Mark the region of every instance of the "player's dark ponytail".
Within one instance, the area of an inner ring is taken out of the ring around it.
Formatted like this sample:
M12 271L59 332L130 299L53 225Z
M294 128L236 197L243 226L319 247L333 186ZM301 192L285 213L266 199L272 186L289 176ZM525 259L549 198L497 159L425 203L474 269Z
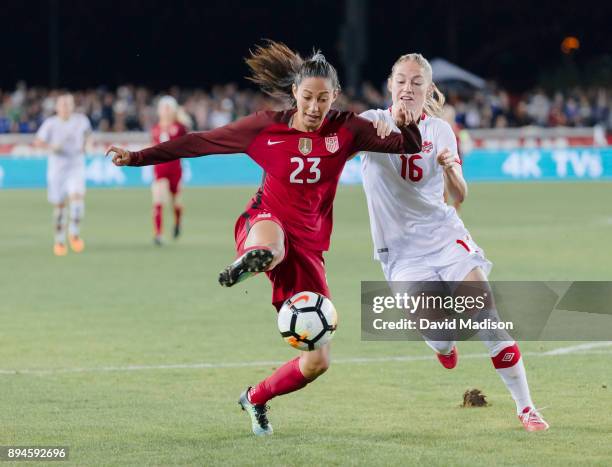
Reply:
M339 90L340 86L336 70L318 50L309 59L303 60L300 55L289 48L285 44L268 40L265 46L256 46L255 50L250 52L250 57L245 60L251 71L251 75L248 79L260 86L261 90L273 97L283 100L288 100L292 105L296 105L292 90L292 84L299 85L304 78L311 77L321 77L330 79L333 88Z

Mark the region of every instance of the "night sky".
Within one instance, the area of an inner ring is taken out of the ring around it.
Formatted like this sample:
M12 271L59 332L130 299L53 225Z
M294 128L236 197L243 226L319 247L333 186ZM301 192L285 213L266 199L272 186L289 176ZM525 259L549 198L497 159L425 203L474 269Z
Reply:
M3 23L0 27L1 72L0 87L11 88L21 78L33 85L50 85L49 30L51 5L56 2L58 14L59 85L74 88L131 82L161 89L171 85L202 86L233 81L248 86L243 78L247 71L243 59L251 46L264 38L280 40L306 54L316 45L338 67L342 78L343 69L339 51L341 26L344 20L345 2L329 0L245 1L227 0L214 2L181 0L105 1L50 0L18 2L14 0L2 4ZM612 60L612 37L611 32L612 2L537 2L515 1L456 2L437 0L391 2L368 0L367 5L367 58L363 71L364 78L378 84L385 78L395 58L403 53L418 51L430 59L441 55L484 77L495 79L508 88L518 90L532 86L561 67L578 73L607 56ZM571 56L562 55L560 42L566 35L576 35L581 42L580 50Z

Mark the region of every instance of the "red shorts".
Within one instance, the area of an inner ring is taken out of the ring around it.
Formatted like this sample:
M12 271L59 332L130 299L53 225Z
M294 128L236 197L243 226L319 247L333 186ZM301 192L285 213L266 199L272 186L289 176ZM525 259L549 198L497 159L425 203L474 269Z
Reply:
M168 179L170 192L175 195L179 192L180 188L180 184L182 176L182 169L178 160L179 164L167 163L161 164L154 166L154 170L155 180Z
M260 208L250 208L239 217L235 225L235 234L236 248L239 256L243 253L243 246L249 231L253 225L262 220L272 221L278 224L285 233L285 256L282 262L266 274L272 284L272 303L278 311L284 302L298 292L307 291L315 292L330 298L330 294L326 279L323 252L303 248L292 243L288 238L281 222L274 214Z

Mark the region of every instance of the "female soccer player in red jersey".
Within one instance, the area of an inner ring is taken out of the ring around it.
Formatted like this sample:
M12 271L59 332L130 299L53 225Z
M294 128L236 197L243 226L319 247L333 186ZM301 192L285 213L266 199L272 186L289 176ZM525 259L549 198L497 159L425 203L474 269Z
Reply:
M173 235L175 239L180 235L181 221L183 209L180 197L182 170L181 163L178 159L155 165L154 170L154 180L152 186L153 208L154 242L157 246L162 246L163 205L165 201L170 200L174 213L174 228ZM187 128L178 120L178 105L173 96L164 96L159 100L157 109L159 121L151 130L153 142L157 144L181 137L187 134Z
M271 42L266 46L257 48L246 61L252 72L252 80L270 95L289 98L292 104L289 110L259 112L212 131L195 133L137 152L131 152L114 147L109 150L116 165L140 166L165 162L183 157L194 157L210 154L246 153L264 169L264 179L261 186L238 219L235 228L237 259L220 274L219 283L228 287L255 273L265 271L273 285L272 303L278 310L284 301L300 291L312 291L330 297L325 275L323 252L328 250L332 228L332 206L341 172L348 158L358 151L375 151L385 153L411 153L420 151L421 139L413 114L403 105L398 110L399 132L381 140L372 124L351 112L341 112L330 109L340 90L336 71L319 52L306 60L282 44ZM266 402L276 396L301 389L326 371L330 363L329 344L312 352L305 352L277 369L273 374L241 395L239 403L251 416L253 432L257 435L273 433L267 418Z
M455 200L462 201L467 194L467 185L464 179L457 149L457 141L450 125L440 118L444 98L433 83L431 66L423 56L415 53L401 56L393 66L388 82L393 104L390 109L367 110L362 116L375 122L382 137L396 127L398 110L405 104L420 116L418 124L423 139L422 150L404 155L366 153L362 155L363 184L368 204L375 254L392 289L405 289L423 281L442 281L461 286L482 288L489 297L493 296L487 282L487 276L492 266L479 246L474 242L454 208L447 205L443 199L445 184ZM505 330L480 330L478 335L487 348L494 367L514 399L520 420L527 431L540 431L548 429L548 425L536 409L531 398L524 365L518 345ZM458 356L455 341L446 334L442 340L425 337L426 342L437 354L439 361L447 369L456 367ZM493 302L487 311L493 319L498 317ZM399 123L403 125L403 115Z

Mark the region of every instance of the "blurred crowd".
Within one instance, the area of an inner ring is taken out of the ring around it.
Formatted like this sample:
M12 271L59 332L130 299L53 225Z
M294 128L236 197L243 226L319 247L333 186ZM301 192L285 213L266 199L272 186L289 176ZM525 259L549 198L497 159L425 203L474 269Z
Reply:
M538 88L521 95L512 95L503 90L493 87L489 91L475 93L467 99L450 92L447 100L455 107L458 123L467 128L493 128L520 127L533 125L545 127L591 127L597 124L612 130L612 89L598 88L575 88L561 92L547 93L542 89Z
M147 131L156 121L156 103L161 95L170 94L182 105L192 130L204 130L218 127L257 110L283 108L283 104L253 90L239 88L234 84L213 86L210 90L173 87L165 92L157 93L145 87L126 85L113 89L103 87L74 91L76 109L88 116L94 129L100 131ZM445 90L448 104L454 105L457 123L464 128L498 128L534 125L550 127L559 126L578 127L600 125L612 130L612 90L603 88L577 89L548 93L541 89L518 95L512 95L494 85L489 85L485 90L469 91ZM0 133L34 133L45 118L53 114L55 98L63 91L28 86L20 81L14 90L0 90ZM343 93L334 106L339 109L360 112L369 108L383 108L389 105L389 96L382 85L379 89L366 82L362 87L359 98L353 98Z

